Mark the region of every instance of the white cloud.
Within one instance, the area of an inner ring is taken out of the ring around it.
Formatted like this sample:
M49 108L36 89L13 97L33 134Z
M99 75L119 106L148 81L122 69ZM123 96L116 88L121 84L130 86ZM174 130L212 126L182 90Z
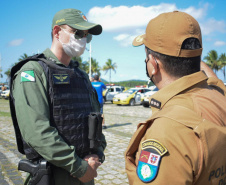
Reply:
M198 9L194 8L196 7L191 6L185 9L179 9L179 11L182 11L187 13L191 15L196 19L202 19L207 13L207 12L209 5L210 4L206 3L200 6L202 7Z
M135 36L132 36L128 34L121 34L119 35L115 37L114 36L114 40L116 40L120 42L120 45L124 47L131 46L131 44Z
M163 12L176 10L176 6L173 4L161 4L157 6L144 7L140 6L134 6L130 7L126 6L113 7L109 5L110 6L100 7L95 7L90 10L87 15L89 21L92 22L98 23L102 25L104 31L117 31L119 32L123 30L129 30L143 26L146 26L148 22L159 14Z
M226 23L223 21L218 21L213 18L209 19L205 22L200 24L203 36L204 35L208 35L213 32L217 31L218 32L225 33L226 31Z
M8 44L8 46L12 47L21 45L23 43L24 39L17 39L10 41Z
M133 7L123 6L113 7L109 5L110 6L100 7L95 7L90 10L87 15L89 21L101 24L103 26L103 30L105 31L112 32L110 31L118 32L130 30L141 27L146 26L149 21L158 15L165 12L170 12L176 10L178 10L186 12L190 14L196 18L197 19L201 19L206 13L208 6L208 4L203 5L201 9L197 9L194 7L189 7L186 9L181 9L177 8L175 4L172 4L162 3L156 6L145 7L141 6L131 6Z
M215 20L214 18L206 19L208 8L212 5L207 3L197 5L201 8L196 8L195 6L191 6L183 9L178 8L175 4L160 3L159 5L146 7L137 5L138 6L122 6L114 7L110 5L103 7L95 7L90 10L87 15L89 21L92 22L101 24L103 28L104 32L112 32L119 33L112 38L119 42L121 46L125 47L130 46L135 36L145 33L145 29L149 21L160 14L166 12L171 12L177 10L185 12L191 15L196 19L197 19L200 24L201 29L203 35L208 35L214 32L218 32L225 33L226 31L226 22L224 21Z
M214 46L222 46L226 45L226 42L222 41L216 41L214 44Z
M130 46L131 46L133 41L135 37L144 33L145 31L145 29L135 29L134 32L136 33L132 34L120 34L114 37L113 39L119 42L121 46L125 47Z

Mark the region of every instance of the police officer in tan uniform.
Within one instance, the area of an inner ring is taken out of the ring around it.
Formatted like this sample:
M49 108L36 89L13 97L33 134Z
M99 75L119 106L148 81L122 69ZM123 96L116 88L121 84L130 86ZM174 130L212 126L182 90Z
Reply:
M198 185L206 185L211 184L222 185L226 184L226 101L225 96L226 90L224 85L206 64L201 62L202 46L202 42L201 31L198 22L191 16L183 12L175 11L168 13L164 13L151 20L148 24L146 29L146 33L135 38L133 42L133 46L145 45L146 59L145 59L147 75L160 90L151 97L150 102L152 112L152 116L146 121L139 124L137 130L131 140L125 153L126 165L126 170L130 185L152 184L165 185L189 185L193 184Z

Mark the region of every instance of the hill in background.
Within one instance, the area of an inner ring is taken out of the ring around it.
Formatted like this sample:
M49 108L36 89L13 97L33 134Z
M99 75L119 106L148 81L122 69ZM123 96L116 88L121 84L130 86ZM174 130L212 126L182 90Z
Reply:
M151 81L148 85L148 81L144 80L127 80L127 81L111 82L111 84L122 86L127 87L134 87L139 86L150 85L148 86L153 85ZM109 84L109 82L103 79L100 80L106 85L107 84Z

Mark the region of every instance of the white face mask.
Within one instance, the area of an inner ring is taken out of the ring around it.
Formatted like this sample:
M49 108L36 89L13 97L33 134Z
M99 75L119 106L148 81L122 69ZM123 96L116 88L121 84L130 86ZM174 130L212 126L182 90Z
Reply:
M74 35L75 34L69 33L63 29L62 29L64 32L70 35L70 39L68 43L63 43L59 40L63 47L64 51L68 56L73 57L77 57L81 56L84 52L86 45L87 39L88 38L84 37L80 39L75 39Z

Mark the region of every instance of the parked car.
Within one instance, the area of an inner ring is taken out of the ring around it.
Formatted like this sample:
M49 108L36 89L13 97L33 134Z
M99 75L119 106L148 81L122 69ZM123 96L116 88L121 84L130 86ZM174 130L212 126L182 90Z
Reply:
M113 98L116 94L121 93L126 89L122 86L111 86L110 88L106 89L106 91L103 96L104 100L104 102L109 101L113 102Z
M150 102L150 97L154 94L159 90L156 86L154 89L150 91L145 93L143 99L142 103L143 107L149 107L150 105L149 100Z
M2 92L1 93L1 97L5 99L9 99L10 91L8 88L7 90L6 90Z
M2 85L0 85L0 96L2 92ZM7 85L4 85L6 88L7 91L9 88L9 86Z
M116 84L106 84L106 89L102 91L102 93L103 97L104 97L108 89L115 85Z
M148 88L132 88L122 93L115 95L113 99L113 103L119 105L130 105L132 106L136 104L141 104L141 98L145 95L143 94L149 91L152 91Z

